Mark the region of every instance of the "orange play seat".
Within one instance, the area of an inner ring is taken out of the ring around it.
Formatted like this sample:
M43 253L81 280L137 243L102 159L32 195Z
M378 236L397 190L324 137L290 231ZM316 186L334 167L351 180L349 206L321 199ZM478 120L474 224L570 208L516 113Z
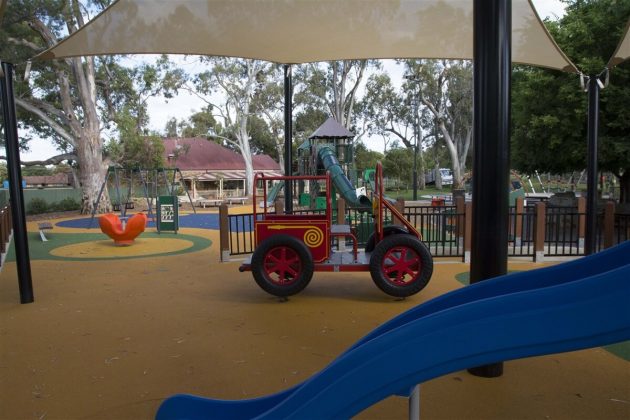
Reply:
M144 213L137 213L129 218L124 229L123 229L121 221L117 215L110 213L99 216L99 224L102 232L114 240L116 245L131 245L136 237L146 229L147 217Z

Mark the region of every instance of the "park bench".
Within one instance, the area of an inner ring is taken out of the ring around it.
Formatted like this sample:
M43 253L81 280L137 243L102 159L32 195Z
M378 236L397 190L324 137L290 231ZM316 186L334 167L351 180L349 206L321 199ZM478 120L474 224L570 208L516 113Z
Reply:
M246 200L247 200L247 197L229 197L228 199L227 197L228 204L233 205L231 204L239 203L239 201L241 205L244 205Z
M220 206L223 202L223 200L215 199L198 199L197 202L199 207L207 208L205 207L207 206Z
M42 223L38 223L38 227L40 236L43 242L44 241L48 241L48 240L45 235L44 231L47 230L51 230L53 229L53 225L49 222L40 222Z

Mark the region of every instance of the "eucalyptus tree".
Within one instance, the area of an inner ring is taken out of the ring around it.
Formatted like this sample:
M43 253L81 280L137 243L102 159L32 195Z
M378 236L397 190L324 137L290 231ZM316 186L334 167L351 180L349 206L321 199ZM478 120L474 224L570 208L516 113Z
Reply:
M445 142L450 155L453 172L453 188L463 188L463 177L466 166L466 160L470 149L472 136L472 63L465 61L430 60L405 60L404 63L408 74L412 76L417 88L421 104L425 106L432 116L434 125L436 125Z
M267 81L279 70L276 65L256 60L218 57L208 57L201 60L211 65L210 69L193 76L193 86L188 88L191 92L195 94L211 107L213 116L219 123L211 137L219 139L227 145L237 148L243 157L245 163L246 179L246 195L252 194L253 188L253 177L252 150L250 138L250 120L255 112L254 102L258 90L262 89Z
M368 68L380 68L380 63L376 60L344 60L327 62L306 64L296 67L296 91L294 101L298 108L310 108L324 111L350 130L356 122L355 114L357 101L359 100L359 89L367 73Z
M103 138L102 131L108 128L116 130L117 119L124 109L125 119L132 117L138 130L146 124L146 98L155 93L167 69L163 67L158 69L147 67L142 70L129 69L119 65L119 60L114 58L75 57L50 61L33 61L29 78L18 78L15 88L16 102L24 149L28 147L28 140L35 136L48 139L55 143L61 153L40 163L55 164L65 160L76 162L82 193L82 212L88 213L93 210L102 184L105 178L108 164L103 155ZM16 73L23 74L29 58L42 51L57 44L62 37L75 32L85 24L90 15L98 12L107 5L110 1L48 0L13 0L8 3L0 30L0 57L17 65ZM108 211L110 206L108 200L101 200L96 211ZM136 90L138 81L142 82L143 88Z
M425 189L423 152L426 140L432 136L432 131L426 129L430 123L426 109L419 107L416 85L407 79L399 92L395 89L389 76L384 73L374 73L367 80L364 98L359 103L360 115L366 125L367 132L373 136L382 136L384 144L384 153L387 154L387 147L390 142L402 144L413 152L417 147L416 161L418 176L418 185L420 189ZM418 128L415 126L417 118Z
M513 86L512 161L515 168L527 173L532 173L536 170L559 174L574 171L580 171L586 167L587 147L587 95L580 87L580 83L575 75L542 69L520 66L515 69ZM571 0L566 2L565 14L560 20L545 23L561 48L584 74L600 74L617 46L630 17L630 0ZM630 60L610 70L607 86L600 93L600 113L598 157L599 170L613 173L620 186L620 203L630 204L630 113L627 108L630 101Z

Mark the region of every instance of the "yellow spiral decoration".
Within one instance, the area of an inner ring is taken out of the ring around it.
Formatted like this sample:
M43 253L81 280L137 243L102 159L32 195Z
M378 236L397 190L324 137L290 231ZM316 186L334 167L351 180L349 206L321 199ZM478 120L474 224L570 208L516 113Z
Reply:
M322 244L324 237L323 232L318 228L309 228L304 234L303 240L306 245L312 248L316 248Z

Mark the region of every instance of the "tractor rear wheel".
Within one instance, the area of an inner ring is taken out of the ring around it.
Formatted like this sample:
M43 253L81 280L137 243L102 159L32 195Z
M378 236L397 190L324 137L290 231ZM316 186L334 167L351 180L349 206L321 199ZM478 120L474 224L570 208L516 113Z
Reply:
M396 297L406 297L418 293L428 284L433 272L433 262L431 254L425 245L418 239L411 235L392 235L385 238L375 246L370 259L370 272L374 282L383 292Z
M312 278L314 266L311 254L306 245L295 238L287 235L274 235L265 240L258 246L253 254L251 262L252 271L255 281L262 289L271 294L280 297L287 297L298 293L306 287Z

